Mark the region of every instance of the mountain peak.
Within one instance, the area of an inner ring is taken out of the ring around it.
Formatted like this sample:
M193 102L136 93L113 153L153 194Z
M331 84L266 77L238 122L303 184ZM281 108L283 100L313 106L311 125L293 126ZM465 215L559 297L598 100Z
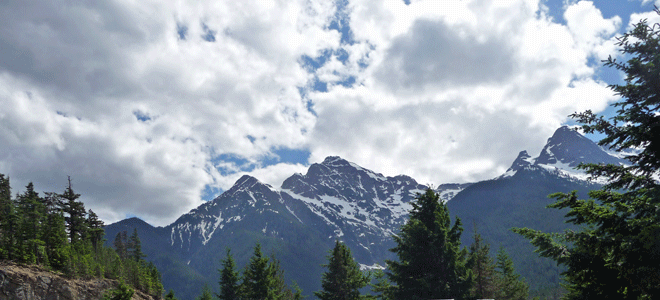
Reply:
M349 164L349 162L342 158L338 156L329 156L324 159L324 161L320 164L328 166L345 165Z
M547 143L536 160L536 164L554 165L558 164L562 164L574 167L581 163L592 163L617 164L625 162L610 155L605 152L595 143L578 132L569 128L568 126L563 126L556 130L552 137L548 139Z
M533 164L534 163L534 159L530 156L526 150L524 150L519 153L517 157L514 161L511 166L507 171L507 172L512 171L517 171Z

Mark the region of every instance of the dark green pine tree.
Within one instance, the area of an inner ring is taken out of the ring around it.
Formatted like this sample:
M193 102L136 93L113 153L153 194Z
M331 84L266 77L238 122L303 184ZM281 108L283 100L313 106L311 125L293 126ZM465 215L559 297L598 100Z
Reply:
M46 247L46 251L48 258L49 265L56 270L63 270L67 264L70 254L68 243L68 237L66 231L64 215L59 211L54 210L46 215L46 221L43 232L44 240Z
M498 278L497 291L494 297L498 299L507 300L524 300L528 298L528 294L529 286L524 280L520 278L520 275L515 272L512 260L511 260L504 249L501 246L497 254L496 270L496 274Z
M113 245L117 254L121 260L125 260L128 256L127 245L127 237L126 239L127 234L126 231L121 231L123 232L118 232L114 240Z
M89 208L86 221L88 229L88 237L92 244L94 251L98 251L99 247L103 242L103 238L105 234L103 227L104 227L104 222L98 218L98 216Z
M205 284L202 290L202 294L195 299L198 300L213 300L213 294L210 289L208 285L209 284Z
M547 257L566 267L566 271L562 273L568 293L564 299L654 299L660 294L660 186L657 179L660 173L660 75L660 24L649 25L646 20L641 20L628 32L618 39L617 45L627 61L621 62L609 57L604 64L626 74L624 84L609 86L620 100L612 105L617 108L616 115L608 119L588 111L570 115L582 124L582 130L587 133L599 132L605 136L598 144L616 150L635 148L641 151L625 157L633 164L627 165L608 165L590 164L578 166L594 178L603 179L609 183L598 190L591 191L588 199L578 199L576 192L551 194L557 201L547 207L558 209L567 209L566 222L573 224L581 230L567 230L561 233L546 233L527 228L518 228L513 231L527 237L541 256ZM660 11L656 7L655 12L660 15Z
M240 286L242 298L271 300L276 298L273 289L275 283L275 279L269 268L269 259L263 256L261 249L261 245L257 244L254 249L254 253L244 271L241 285Z
M86 212L83 203L76 200L82 195L77 194L73 191L70 177L68 177L68 185L64 192L58 196L62 199L61 205L65 214L65 219L69 235L70 244L75 244L83 239L86 234Z
M35 190L32 181L26 187L26 191L17 197L17 208L18 212L22 217L17 234L19 243L19 261L26 263L42 263L46 259L45 252L45 244L42 238L42 225L45 218L46 209L44 202Z
M493 298L497 288L496 284L495 265L491 256L490 255L490 245L484 241L480 234L477 233L475 228L474 237L474 241L469 248L468 268L472 269L473 277L473 286L471 290L471 295L477 299L489 299Z
M136 228L134 228L134 230L132 234L128 243L128 251L130 254L131 259L132 259L137 262L138 262L142 261L145 256L146 258L146 255L142 252L141 247L141 242L139 238L138 233Z
M433 190L429 188L424 194L419 194L414 202L409 221L403 225L400 234L393 237L397 245L390 250L398 256L398 261L386 260L389 272L388 276L393 283L392 292L395 299L426 299L447 298L464 299L468 297L472 281L472 273L466 266L467 249L460 249L460 237L463 229L458 217L452 227L448 210Z
M0 258L11 260L15 259L18 252L17 247L17 237L15 233L18 231L19 223L19 215L17 214L15 204L11 197L11 190L9 177L5 177L5 174L0 174Z
M219 270L220 274L220 279L219 283L220 287L220 293L216 295L220 300L238 300L240 295L239 284L239 275L235 268L235 263L231 255L229 247L227 250L227 254L226 258L222 262L223 270Z
M167 300L177 300L177 298L175 296L174 291L170 289L166 295L165 295L164 299Z
M364 275L360 270L359 265L354 260L348 247L337 240L334 247L330 252L329 260L328 264L323 266L329 270L322 275L322 286L323 290L314 293L320 300L351 300L366 299L367 297L361 295L359 289L365 287L369 281L369 276Z

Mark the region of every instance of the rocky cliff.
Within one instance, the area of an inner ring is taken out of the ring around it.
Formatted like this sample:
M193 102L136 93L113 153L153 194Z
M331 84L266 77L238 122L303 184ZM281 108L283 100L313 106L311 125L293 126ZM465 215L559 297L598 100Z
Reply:
M5 261L0 261L0 300L96 300L101 299L104 291L115 288L119 285L119 281L106 279L95 279L89 280L71 279L36 266L24 266ZM131 299L136 300L155 300L154 298L137 290Z

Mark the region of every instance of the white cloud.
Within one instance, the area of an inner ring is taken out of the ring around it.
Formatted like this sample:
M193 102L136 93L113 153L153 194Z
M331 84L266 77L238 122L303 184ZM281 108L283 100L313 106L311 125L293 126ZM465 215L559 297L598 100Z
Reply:
M547 137L574 111L603 109L613 98L608 88L594 77L596 66L589 62L615 52L612 36L622 26L619 17L605 19L593 3L586 1L566 3L566 26L552 22L538 0L498 1L415 1L407 6L400 0L373 1L353 0L346 7L355 43L342 45L340 32L328 28L338 12L333 1L114 1L84 3L5 1L0 4L0 160L0 172L11 176L15 192L32 179L38 190L61 191L69 174L87 206L95 210L107 223L135 214L156 225L164 225L200 203L205 185L227 190L245 172L276 186L294 172L304 173L305 166L288 162L266 165L263 161L274 156L276 149L309 149L311 162L318 162L328 155L339 155L386 175L408 174L425 183L484 180L502 173L520 150L539 151ZM328 50L345 50L349 57L343 61L334 56L312 74L299 65L302 56L316 57ZM310 88L313 77L328 82L328 93L313 92ZM216 160L220 154L239 157L245 164ZM349 88L336 83L354 77L356 83ZM210 33L216 42L205 41ZM630 20L648 16L640 13ZM310 100L314 111L307 110Z

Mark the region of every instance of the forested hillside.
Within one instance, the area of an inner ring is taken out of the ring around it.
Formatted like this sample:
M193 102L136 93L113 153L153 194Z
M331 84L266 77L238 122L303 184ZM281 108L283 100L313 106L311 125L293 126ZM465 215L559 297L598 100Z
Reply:
M129 238L126 232L118 235L115 244L116 250L103 245L105 233L103 223L92 210L86 211L83 203L78 200L81 195L74 192L70 179L63 193L46 192L41 197L30 182L23 193L18 193L15 198L11 197L10 178L0 173L0 250L0 259L27 265L38 265L63 274L68 277L85 279L104 278L120 280L122 284L117 291L108 291L108 297L117 293L132 294L133 290L123 284L124 282L134 288L156 297L161 297L163 290L160 275L154 264L144 260L144 255L141 250L141 242L135 230Z

